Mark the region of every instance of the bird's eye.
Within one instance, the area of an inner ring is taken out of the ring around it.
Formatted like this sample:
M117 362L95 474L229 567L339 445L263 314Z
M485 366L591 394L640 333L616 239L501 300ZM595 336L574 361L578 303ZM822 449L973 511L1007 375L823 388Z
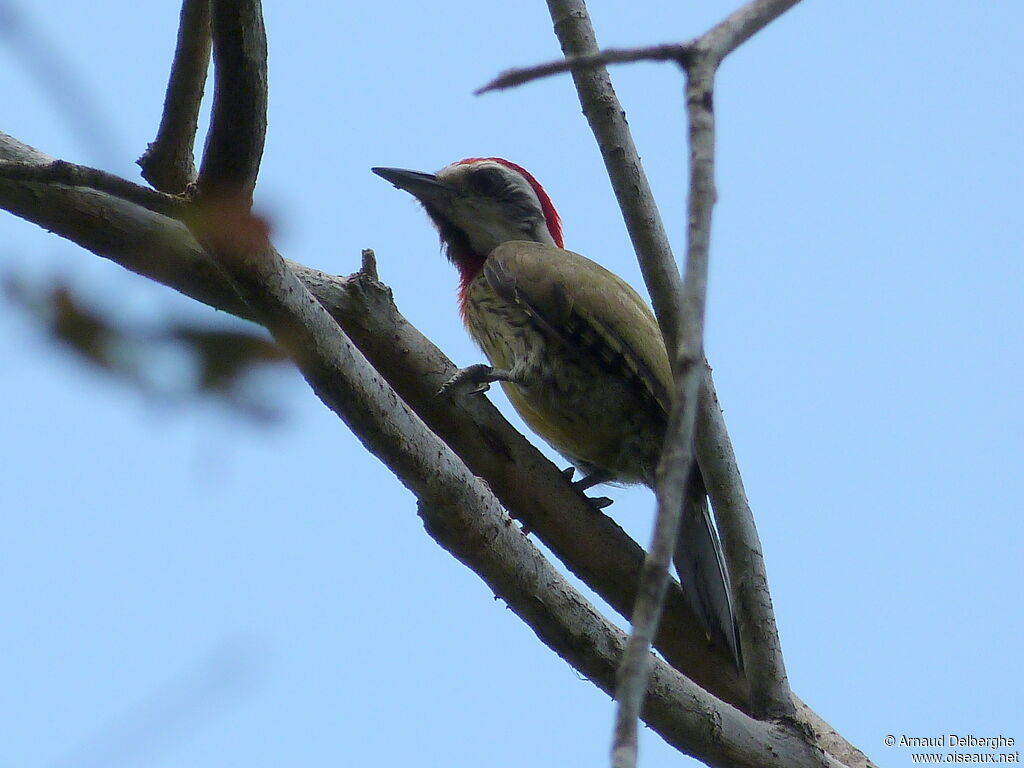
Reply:
M501 174L497 169L484 167L473 171L469 178L469 183L472 190L478 194L495 197L503 186L503 179Z

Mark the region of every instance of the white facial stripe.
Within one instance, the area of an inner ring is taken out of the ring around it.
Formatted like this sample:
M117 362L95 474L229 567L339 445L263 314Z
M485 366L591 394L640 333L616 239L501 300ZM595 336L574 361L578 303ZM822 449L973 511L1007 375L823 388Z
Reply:
M445 212L452 222L466 233L475 251L482 254L487 254L503 242L514 240L529 240L554 245L554 241L547 227L540 200L529 181L513 169L491 160L484 160L471 163L455 163L438 172L437 178L466 193L452 201L451 209ZM470 193L470 175L481 168L490 168L498 172L508 185L516 190L521 206L523 197L527 203L516 216L513 204L486 196ZM530 210L529 215L523 215L523 210L527 205Z

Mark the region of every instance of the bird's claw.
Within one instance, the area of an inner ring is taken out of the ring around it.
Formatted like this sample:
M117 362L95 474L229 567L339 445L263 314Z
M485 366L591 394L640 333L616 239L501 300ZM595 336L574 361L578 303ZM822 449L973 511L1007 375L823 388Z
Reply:
M575 467L570 466L562 471L563 475L589 504L598 510L604 509L613 503L613 499L606 497L590 497L586 495L585 491L594 485L604 482L607 478L595 473L584 477L577 481L573 481L573 477L575 472Z
M461 393L466 395L483 393L489 390L491 381L493 381L493 367L480 363L460 369L442 385L437 394L438 395Z

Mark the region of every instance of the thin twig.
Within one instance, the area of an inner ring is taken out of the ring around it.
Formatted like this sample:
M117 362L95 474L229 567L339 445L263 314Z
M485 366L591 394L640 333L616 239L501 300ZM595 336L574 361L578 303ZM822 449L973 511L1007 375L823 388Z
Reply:
M0 178L15 181L23 181L43 183L58 183L101 191L161 214L181 219L189 203L186 199L153 190L102 170L58 160L43 164L28 162L0 161Z
M196 179L194 160L194 147L198 124L198 118L208 71L211 48L210 15L210 0L184 0L180 16L178 37L164 102L164 107L157 136L137 162L141 167L143 177L159 190L175 194L183 193Z
M721 22L713 27L696 41L699 46L713 56L713 62L716 66L729 54L751 37L798 3L801 0L751 0Z
M260 0L212 0L212 33L215 68L215 88L211 122L197 183L200 198L237 198L250 204L264 149L267 115L267 44Z
M682 63L692 55L692 43L669 43L660 45L625 49L609 48L595 54L573 56L529 67L509 69L499 74L496 78L475 91L475 95L519 86L534 80L569 71L577 71L615 64L643 61L676 61Z
M588 54L575 55L533 66L505 70L492 80L474 91L474 95L521 86L535 80L570 71L577 72L613 64L632 63L643 61L674 61L685 67L693 59L698 49L707 54L712 54L718 63L759 30L796 4L800 0L763 0L745 5L710 30L697 40L631 48L611 48Z

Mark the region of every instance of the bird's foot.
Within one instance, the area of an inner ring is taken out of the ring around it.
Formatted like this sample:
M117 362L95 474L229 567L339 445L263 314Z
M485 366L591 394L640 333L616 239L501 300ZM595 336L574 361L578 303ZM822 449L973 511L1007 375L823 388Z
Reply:
M454 394L477 394L485 392L489 389L491 382L499 380L500 376L495 376L496 370L487 364L479 363L459 369L453 376L446 381L438 391L437 395Z
M613 503L613 499L606 497L590 497L586 495L585 491L594 486L610 479L602 472L593 472L577 481L572 480L575 472L575 468L571 466L563 470L563 476L570 481L572 485L595 509L600 510L609 506Z

